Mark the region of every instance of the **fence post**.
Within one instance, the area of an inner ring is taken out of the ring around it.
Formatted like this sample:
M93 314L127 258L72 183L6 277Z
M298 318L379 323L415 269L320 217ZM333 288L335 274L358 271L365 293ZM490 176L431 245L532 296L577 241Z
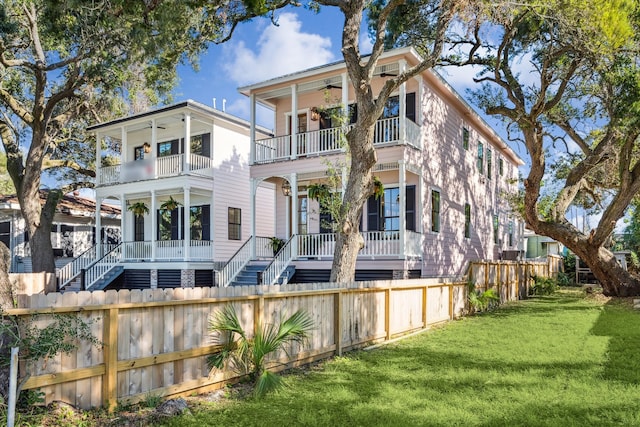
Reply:
M385 322L386 340L390 340L391 336L390 325L390 288L387 288L384 290L385 294Z
M502 300L502 295L501 288L502 290L501 275L502 263L499 261L495 264L496 272L496 281L497 285L498 295L500 299L500 304L504 303L503 298Z
M428 286L426 283L422 289L422 314L423 328L427 328L427 296Z
M110 412L114 410L117 403L117 384L118 340L118 308L110 308L105 310L105 315L103 337L104 346L106 347L104 353L105 373L103 377L103 389L102 393L103 405Z
M453 320L453 284L449 284L449 319L452 320Z
M484 285L484 289L485 291L489 289L489 263L488 261L484 263L485 276Z
M342 356L342 321L341 317L342 309L342 290L337 288L337 291L334 295L334 340L336 348L335 352L337 356Z

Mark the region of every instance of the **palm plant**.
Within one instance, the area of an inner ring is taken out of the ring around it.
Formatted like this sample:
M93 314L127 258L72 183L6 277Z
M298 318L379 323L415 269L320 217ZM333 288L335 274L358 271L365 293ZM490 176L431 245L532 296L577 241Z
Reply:
M500 301L500 297L499 297L494 289L488 289L484 291L477 289L475 283L469 281L468 286L468 299L470 307L475 310L479 311L483 311L489 309L494 304Z
M306 341L313 326L313 321L306 312L299 310L287 319L275 324L268 323L257 327L253 338L248 337L239 320L234 307L228 304L221 310L213 314L209 321L209 331L215 336L214 341L222 345L222 349L217 353L210 355L207 359L208 367L222 369L225 365L230 366L237 372L241 374L248 374L249 378L254 384L254 394L259 397L282 386L281 378L267 369L265 360L268 355L280 349L286 350L285 346L293 342L302 343Z

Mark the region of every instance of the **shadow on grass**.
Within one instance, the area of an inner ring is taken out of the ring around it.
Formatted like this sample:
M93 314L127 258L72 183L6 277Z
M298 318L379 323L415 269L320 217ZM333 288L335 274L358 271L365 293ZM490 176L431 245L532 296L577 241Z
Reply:
M618 300L613 299L604 305L602 312L591 331L594 336L604 336L609 338L608 351L608 359L605 366L604 375L605 379L640 385L640 313L625 306Z

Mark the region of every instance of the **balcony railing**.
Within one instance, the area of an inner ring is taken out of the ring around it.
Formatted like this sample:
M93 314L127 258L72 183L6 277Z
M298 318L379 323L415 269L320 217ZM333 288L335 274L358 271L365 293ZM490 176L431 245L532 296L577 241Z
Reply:
M152 159L147 159L111 166L99 168L98 179L98 185L109 185L139 181L165 177L176 176L188 171L194 173L207 176L212 176L213 168L213 163L211 158L195 154L190 154L188 162L185 162L186 158L185 154L178 154L176 155L165 156Z
M148 241L123 242L122 259L129 261L183 261L187 260L194 261L212 261L213 257L213 242L206 240L189 240L188 258L185 253L184 240L169 240L165 241L155 241L155 257L153 249L154 242Z
M364 247L357 256L366 258L387 257L422 257L422 234L407 230L406 229L405 234L404 250L401 252L400 234L398 231L373 231L361 232L365 243ZM298 235L298 256L307 258L322 259L332 258L334 254L336 237L332 232L325 234L314 234Z
M291 158L318 155L339 152L346 142L343 128L331 128L296 134L295 154L292 149L292 136L288 135L258 140L255 143L255 163L268 163ZM399 117L378 120L375 126L374 145L379 146L406 144L422 149L421 128L417 124L410 120L401 121ZM405 125L405 131L403 136L401 130L401 124Z

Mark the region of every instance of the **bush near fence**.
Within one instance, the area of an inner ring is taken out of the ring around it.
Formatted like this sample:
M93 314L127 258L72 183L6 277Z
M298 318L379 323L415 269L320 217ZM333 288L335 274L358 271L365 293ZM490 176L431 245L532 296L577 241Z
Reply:
M246 330L255 330L259 324L276 322L281 315L289 315L300 309L306 310L314 320L315 326L310 340L303 346L296 344L272 357L269 362L277 370L308 363L373 343L386 341L464 315L467 309L466 282L447 282L437 279L414 279L408 280L361 282L345 285L326 283L300 285L159 289L54 293L19 297L20 308L9 310L8 315L33 316L37 325L45 326L52 313L75 313L84 320L90 322L93 333L103 344L100 348L83 342L75 352L36 363L22 389L39 389L44 392L45 401L61 400L81 408L104 406L113 408L117 402L130 403L142 400L150 394L168 397L210 391L237 380L232 372L215 372L210 375L204 359L216 349L208 332L208 319L213 312L227 304L233 304ZM542 275L554 274L549 263L476 262L470 265L469 277L481 286L496 287L503 302L525 297L529 274L534 271Z

